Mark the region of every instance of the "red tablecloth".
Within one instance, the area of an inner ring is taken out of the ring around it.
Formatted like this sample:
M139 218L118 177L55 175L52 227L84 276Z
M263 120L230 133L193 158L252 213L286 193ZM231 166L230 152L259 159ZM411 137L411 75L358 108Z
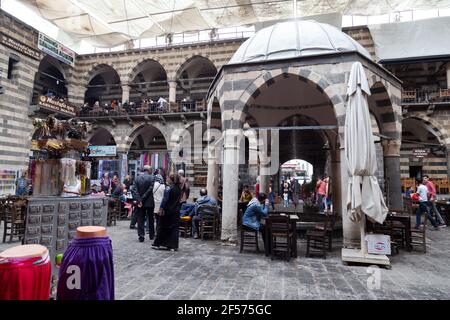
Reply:
M43 257L39 257L19 259L0 259L0 300L49 300L50 294L51 265L48 254Z

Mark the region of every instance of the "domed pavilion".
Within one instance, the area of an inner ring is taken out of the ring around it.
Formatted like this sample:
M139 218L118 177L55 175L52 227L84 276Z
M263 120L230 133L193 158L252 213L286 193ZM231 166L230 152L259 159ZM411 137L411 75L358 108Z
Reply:
M400 180L400 144L402 128L401 97L401 82L380 65L373 61L369 53L357 42L333 26L313 21L295 20L276 24L260 30L242 44L229 62L220 69L208 91L208 127L211 133L209 137L208 189L209 195L216 196L219 185L223 185L222 241L235 243L237 238L238 177L254 185L256 176L260 177L261 192L268 192L269 182L272 178L277 191L280 165L291 159L303 159L313 165L315 177L326 174L331 178L333 209L342 219L344 247L358 247L360 242L359 227L341 213L346 211L347 169L341 161L344 155L343 140L346 106L346 90L351 67L354 62L360 62L364 67L371 90L369 107L373 120L374 132L378 134L379 168L377 175L380 179L390 208L402 208L402 198Z

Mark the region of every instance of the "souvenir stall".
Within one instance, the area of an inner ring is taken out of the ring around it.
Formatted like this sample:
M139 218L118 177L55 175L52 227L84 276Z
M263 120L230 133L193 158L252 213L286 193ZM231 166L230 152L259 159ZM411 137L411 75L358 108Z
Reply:
M37 139L32 143L39 148L39 155L30 166L33 189L33 195L28 200L24 240L23 244L39 244L44 246L48 249L52 266L51 294L55 296L57 285L58 271L55 264L55 256L64 253L69 243L75 237L78 226L106 226L108 205L108 197L91 197L87 194L89 190L89 178L91 174L91 166L89 161L83 161L87 159L88 149L88 142L84 141L84 136L87 131L87 123L72 120L62 121L49 116L46 120L35 119L34 124L37 131L36 135Z
M145 152L138 155L134 154L130 154L128 164L128 174L133 175L133 171L136 175L138 173L140 168L141 168L145 165L151 165L153 170L159 169L162 173L167 174L171 171L171 167L172 163L170 156L170 152L166 150L153 150L151 151Z

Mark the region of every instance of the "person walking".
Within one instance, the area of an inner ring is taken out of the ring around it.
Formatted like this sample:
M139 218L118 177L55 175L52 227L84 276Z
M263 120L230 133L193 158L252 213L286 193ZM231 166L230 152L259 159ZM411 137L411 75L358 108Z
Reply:
M434 212L436 219L439 223L439 227L446 227L446 226L445 222L441 215L436 206L436 189L434 183L430 180L428 175L424 175L423 178L423 182L427 188L428 192L428 207L430 211L430 212Z
M164 196L158 213L159 217L159 224L155 240L152 245L152 249L159 250L166 250L177 251L179 244L179 214L181 207L180 200L182 196L180 177L180 174L171 174L167 181L167 185L164 192Z
M166 187L164 182L164 178L158 173L159 174L155 174L155 181L153 189L154 207L154 215L156 222L156 233L158 232L159 224L159 215L158 215L162 200L163 200L164 195L164 191Z
M438 229L437 223L436 222L430 213L428 209L427 202L428 204L428 190L422 179L417 179L418 185L417 192L419 199L419 206L416 211L416 222L415 229L419 229L421 225L421 217L422 213L425 213L427 217L432 224L435 230Z
M154 215L153 217L154 205L153 191L154 183L154 177L151 173L151 166L145 165L143 168L144 173L136 178L133 184L132 193L133 191L133 197L137 204L137 217L138 233L139 241L143 242L145 238L145 231L144 229L145 219L147 216L149 227L149 234L150 240L154 239L155 232L154 227Z
M283 194L284 202L283 206L284 208L288 208L289 206L289 184L286 180L283 185Z
M319 178L316 185L318 198L319 213L323 214L325 210L326 206L327 186L326 177L322 181L322 177L319 177Z
M328 211L332 212L333 211L332 198L332 186L331 181L329 177L328 176L325 180L327 184L326 197L326 205L325 209Z
M298 181L294 178L292 178L291 182L292 200L292 201L294 205L294 209L296 212L296 208L299 202L299 192Z
M258 176L256 180L255 189L255 197L257 198L260 192L260 176Z
M187 178L185 178L185 175L184 170L180 169L179 171L178 169L178 173L180 184L181 193L180 204L186 203L190 193L190 187L189 182Z
M273 180L271 180L269 186L269 190L268 197L270 205L272 208L272 210L275 210L275 194L273 190Z

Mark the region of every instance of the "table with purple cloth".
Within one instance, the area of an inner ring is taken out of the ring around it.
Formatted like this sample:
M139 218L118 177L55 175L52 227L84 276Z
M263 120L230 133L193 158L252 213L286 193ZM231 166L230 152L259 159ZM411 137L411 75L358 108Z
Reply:
M96 237L92 238L73 238L64 254L59 271L59 277L57 295L57 300L114 300L114 270L112 248L112 243L110 237Z

